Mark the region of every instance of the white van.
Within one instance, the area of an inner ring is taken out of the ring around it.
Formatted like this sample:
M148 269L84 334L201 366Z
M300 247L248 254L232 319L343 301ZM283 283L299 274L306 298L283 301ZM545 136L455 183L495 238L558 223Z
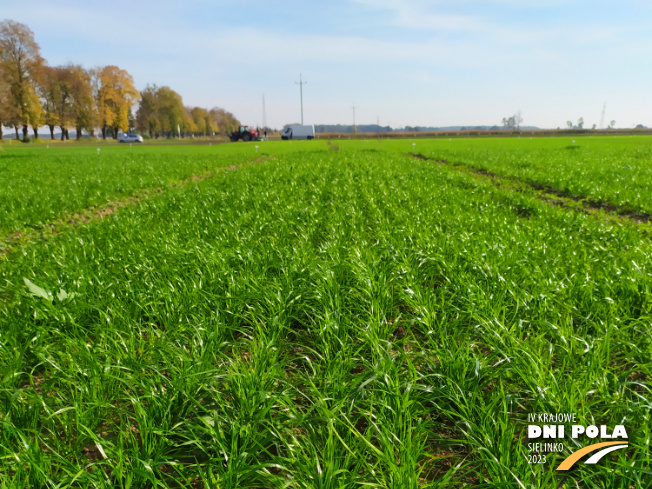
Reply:
M314 127L313 125L297 125L286 128L282 135L282 140L303 139L312 140L315 136Z

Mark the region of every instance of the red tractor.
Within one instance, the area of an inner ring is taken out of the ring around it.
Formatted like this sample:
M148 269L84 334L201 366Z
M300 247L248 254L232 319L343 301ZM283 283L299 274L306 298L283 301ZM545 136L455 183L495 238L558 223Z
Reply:
M232 132L229 139L233 142L240 140L247 142L254 140L259 140L260 138L259 132L255 129L248 126L239 126L239 130Z

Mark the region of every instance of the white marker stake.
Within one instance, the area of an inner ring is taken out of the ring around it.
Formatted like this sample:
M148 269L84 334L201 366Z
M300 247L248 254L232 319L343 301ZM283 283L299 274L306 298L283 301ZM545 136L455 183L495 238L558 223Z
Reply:
M98 156L100 153L100 148L97 148Z

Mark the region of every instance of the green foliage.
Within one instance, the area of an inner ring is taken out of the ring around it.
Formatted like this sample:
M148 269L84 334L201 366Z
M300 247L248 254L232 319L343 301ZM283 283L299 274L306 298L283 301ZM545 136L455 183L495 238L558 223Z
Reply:
M165 187L194 175L243 161L246 157L242 155L217 155L212 147L143 148L139 147L102 147L100 154L95 147L77 148L47 147L42 143L40 148L8 149L0 160L0 242L3 235L31 229L42 229L49 221L95 206L105 205L117 199L126 198L146 189Z
M259 487L263 488L580 487L645 487L650 479L650 420L652 247L636 228L555 206L432 161L407 157L413 142L339 142L340 152L318 142L257 143L210 147L103 148L99 167L84 148L77 149L86 179L102 178L100 189L113 188L113 165L166 179L185 178L185 172L258 159L257 164L239 166L154 194L103 219L65 229L43 241L25 244L0 261L0 461L0 483L8 487ZM553 471L565 453L542 465L526 463L526 414L537 412L569 412L600 424L626 424L630 446L593 466L581 465L566 476ZM448 141L418 142L415 151L464 156L464 141L446 151ZM65 177L52 184L68 189ZM12 154L44 155L23 149Z
M538 138L531 139L525 135L518 139L497 139L477 140L461 139L450 141L418 141L416 148L417 152L436 159L444 159L454 163L462 163L493 172L500 176L515 177L524 181L551 187L565 195L598 203L621 207L623 211L652 214L652 139L648 137L633 137L629 136L609 137ZM405 152L410 144L402 142L390 142L386 145L401 146Z

